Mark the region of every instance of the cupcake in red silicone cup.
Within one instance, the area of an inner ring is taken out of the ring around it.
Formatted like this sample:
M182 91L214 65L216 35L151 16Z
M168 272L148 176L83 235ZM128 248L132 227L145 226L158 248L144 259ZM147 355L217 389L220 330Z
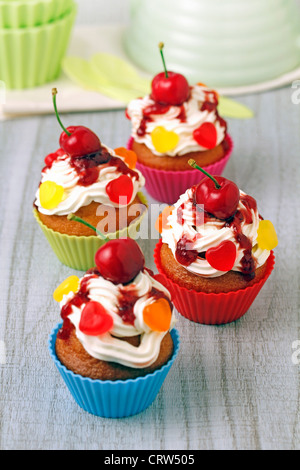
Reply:
M226 324L241 318L249 309L273 270L275 263L273 250L278 244L276 232L271 221L263 219L258 211L256 200L239 189L235 183L223 177L206 174L200 183L189 188L172 207L166 208L157 221L157 228L161 234L161 238L156 246L154 255L155 263L160 274L164 276L166 286L172 291L174 304L181 315L194 322L204 324ZM189 165L204 172L192 159Z
M160 390L167 375L178 354L180 342L178 333L174 326L176 322L170 293L159 281L159 277L145 267L143 254L138 244L130 238L110 240L98 250L95 256L96 267L88 270L80 280L77 276L70 276L55 290L53 297L60 305L62 322L54 328L49 338L49 349L52 358L76 403L84 410L97 416L109 418L120 418L140 413L152 404Z
M136 158L135 153L124 148L111 149L102 143L97 135L91 130L83 126L71 126L64 128L57 113L56 102L57 89L53 89L53 101L58 121L63 129L59 141L60 147L57 151L46 156L44 169L42 169L40 182L36 191L34 203L34 216L58 259L64 264L74 269L85 271L94 265L94 257L97 249L109 239L118 238L128 236L136 238L142 221L147 212L148 206L147 201L142 192L145 182L143 175L135 168ZM77 224L76 217L84 220L87 224ZM95 231L90 225L100 230Z
M126 146L137 154L137 167L143 174L146 180L146 190L156 200L169 204L175 203L181 195L190 187L200 182L203 176L193 171L188 164L188 160L192 158L207 171L215 175L221 175L232 153L233 145L232 139L227 132L227 123L218 113L218 93L201 83L191 86L182 74L167 71L162 50L162 42L159 46L163 61L165 71L155 76L152 82L150 95L133 100L127 105L126 116L131 122L131 136Z

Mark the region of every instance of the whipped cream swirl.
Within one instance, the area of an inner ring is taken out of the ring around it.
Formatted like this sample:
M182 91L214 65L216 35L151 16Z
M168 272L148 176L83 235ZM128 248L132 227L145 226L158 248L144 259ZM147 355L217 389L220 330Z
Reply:
M94 202L114 207L124 207L128 204L122 204L122 198L119 205L111 201L105 189L109 183L122 175L115 166L107 164L103 165L99 165L100 170L97 181L87 186L78 184L79 176L75 168L71 164L71 158L68 154L57 157L50 168L45 168L42 173L41 183L47 181L51 181L64 188L64 196L62 201L53 209L46 209L42 207L39 196L39 188L36 192L35 199L35 204L40 212L46 215L55 215L62 216L75 212L80 208ZM145 180L142 174L138 170L134 170L134 173L138 174L138 178L129 175L132 180L134 190L129 204L133 201L136 195L145 184ZM109 152L112 156L116 156L115 152L102 144L103 148ZM117 156L119 158L124 161L123 157Z
M196 85L191 87L191 92L189 100L184 102L182 106L176 106L162 107L163 113L158 113L159 108L155 110L152 114L147 112L147 118L145 119L145 111L156 105L150 95L140 99L136 99L130 102L127 108L127 115L131 119L132 131L131 135L136 142L146 145L155 155L160 156L164 155L156 150L152 141L151 134L154 129L159 126L163 127L168 131L175 132L179 137L179 141L176 147L168 152L167 155L173 157L180 156L190 152L207 151L207 148L203 147L194 139L193 132L205 123L213 123L217 132L217 140L216 145L222 143L226 135L227 127L225 122L219 115L217 110L218 100L217 96L214 90L209 89L201 85ZM140 132L142 122L144 127L144 132Z
M228 240L234 243L236 247L236 259L232 271L244 272L244 265L245 247L240 242L241 237L237 236L236 225L225 220L221 220L212 216L206 217L201 207L195 220L195 205L193 201L193 194L194 188L190 188L183 194L174 206L174 209L168 219L168 223L171 228L165 228L162 233L162 242L168 245L176 260L176 251L180 240L189 240L185 248L189 250L195 250L200 255L189 265L184 267L190 272L196 275L209 278L217 277L226 273L218 270L210 265L203 255L208 249L217 247L223 242ZM240 199L237 211L238 216L239 231L250 246L251 250L250 255L252 259L254 269L263 265L269 257L270 251L259 248L256 242L257 238L257 232L260 219L255 200L240 190Z
M75 327L76 335L89 355L97 359L110 362L115 362L133 368L142 368L147 367L154 363L159 355L161 342L167 332L159 332L151 330L144 321L143 316L143 312L145 308L156 300L154 289L161 292L165 298L171 300L169 291L161 284L157 281L145 270L138 274L136 278L128 285L116 285L105 279L99 275L88 280L87 285L88 299L100 303L113 318L113 328L108 333L98 336L92 336L84 334L79 328L81 315L84 305L80 307L72 306L72 313L67 316ZM134 322L127 323L123 321L119 311L120 297L124 296L126 299L126 295L130 296L134 295L137 299L133 306ZM134 346L118 338L138 336L141 335L141 340L138 347ZM62 309L76 294L71 293L64 297L60 305ZM170 330L174 327L176 321L173 312L172 315Z

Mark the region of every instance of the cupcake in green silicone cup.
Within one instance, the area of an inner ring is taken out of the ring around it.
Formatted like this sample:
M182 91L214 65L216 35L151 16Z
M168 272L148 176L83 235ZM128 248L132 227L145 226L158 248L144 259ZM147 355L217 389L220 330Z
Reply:
M99 247L111 239L127 237L137 238L140 225L147 211L147 202L145 196L140 192L146 182L140 172L135 169L135 154L123 148L113 150L104 145L93 131L83 126L71 126L65 129L57 113L56 100L57 89L53 89L53 103L58 120L63 129L59 141L60 147L57 151L46 156L39 186L35 194L34 213L36 219L53 250L60 261L64 264L76 270L86 270L94 266L94 256Z

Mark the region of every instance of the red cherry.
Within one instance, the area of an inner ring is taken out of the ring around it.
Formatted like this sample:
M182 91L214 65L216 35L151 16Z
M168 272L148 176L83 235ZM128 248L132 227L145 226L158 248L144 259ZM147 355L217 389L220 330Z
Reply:
M155 101L161 104L166 105L178 106L182 105L186 101L187 101L190 95L190 88L188 83L185 77L181 74L172 72L168 72L168 77L166 77L164 71L155 76L152 82L152 91L151 98Z
M91 154L98 152L101 148L101 143L99 138L94 132L87 128L83 126L69 126L66 130L72 135L68 135L64 130L62 133L59 140L60 145L63 150L72 157L76 157Z
M235 183L221 176L214 176L215 179L220 187L216 187L216 185L212 179L208 177L206 177L200 182L196 188L195 195L196 203L204 205L204 210L209 213L220 219L227 219L232 217L235 213L239 204L240 194L239 189Z
M155 101L161 104L166 105L178 106L182 105L186 101L187 101L190 95L190 88L188 82L184 76L178 73L171 72L167 71L163 53L164 44L159 42L159 47L162 60L164 68L164 72L160 73L153 78L152 85L152 91L151 98Z
M134 189L132 181L130 177L126 175L122 175L116 179L111 181L106 187L106 191L111 201L117 204L128 205L131 201Z
M202 124L199 128L195 129L193 133L193 136L196 142L201 146L207 149L212 149L216 147L217 143L217 131L215 125L211 123L207 122Z
M97 252L95 256L95 263L101 275L106 279L116 284L126 284L133 280L144 267L145 263L144 256L138 244L133 239L127 238L117 239L111 240L103 245Z
M219 244L217 247L210 248L206 252L206 259L211 266L217 270L224 272L230 271L233 267L236 259L236 246L231 240L227 240Z
M83 126L70 126L66 129L61 121L58 113L56 101L57 89L53 87L52 91L53 103L56 116L59 124L63 130L59 140L60 146L65 152L72 157L84 156L90 154L97 153L101 148L101 143L99 138L94 132L87 128Z
M96 336L104 334L111 330L113 326L113 319L111 315L110 316L100 303L93 301L89 301L85 306L82 311L79 325L79 329L85 334L92 336Z

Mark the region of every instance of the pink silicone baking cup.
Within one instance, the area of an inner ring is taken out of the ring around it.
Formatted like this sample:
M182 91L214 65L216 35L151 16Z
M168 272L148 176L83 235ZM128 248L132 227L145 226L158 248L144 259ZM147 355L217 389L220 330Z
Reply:
M186 190L192 186L198 183L206 176L200 172L193 169L184 171L170 171L160 170L148 167L140 163L137 163L136 167L143 175L146 181L145 188L149 195L158 201L170 204L175 203ZM210 165L203 167L209 173L216 176L221 175L225 168L233 151L233 142L231 137L227 134L225 140L228 146L226 153L222 159ZM127 143L127 147L129 150L132 148L133 138L131 137Z
M166 275L161 264L160 254L162 243L161 238L154 249L154 260L159 273L163 276L164 280L163 284L169 289L173 297L173 303L180 314L189 320L198 323L209 325L217 325L230 323L239 319L247 312L273 270L275 265L275 257L272 250L267 261L267 268L265 276L258 282L246 288L226 293L207 293L199 292L182 287L177 284Z

